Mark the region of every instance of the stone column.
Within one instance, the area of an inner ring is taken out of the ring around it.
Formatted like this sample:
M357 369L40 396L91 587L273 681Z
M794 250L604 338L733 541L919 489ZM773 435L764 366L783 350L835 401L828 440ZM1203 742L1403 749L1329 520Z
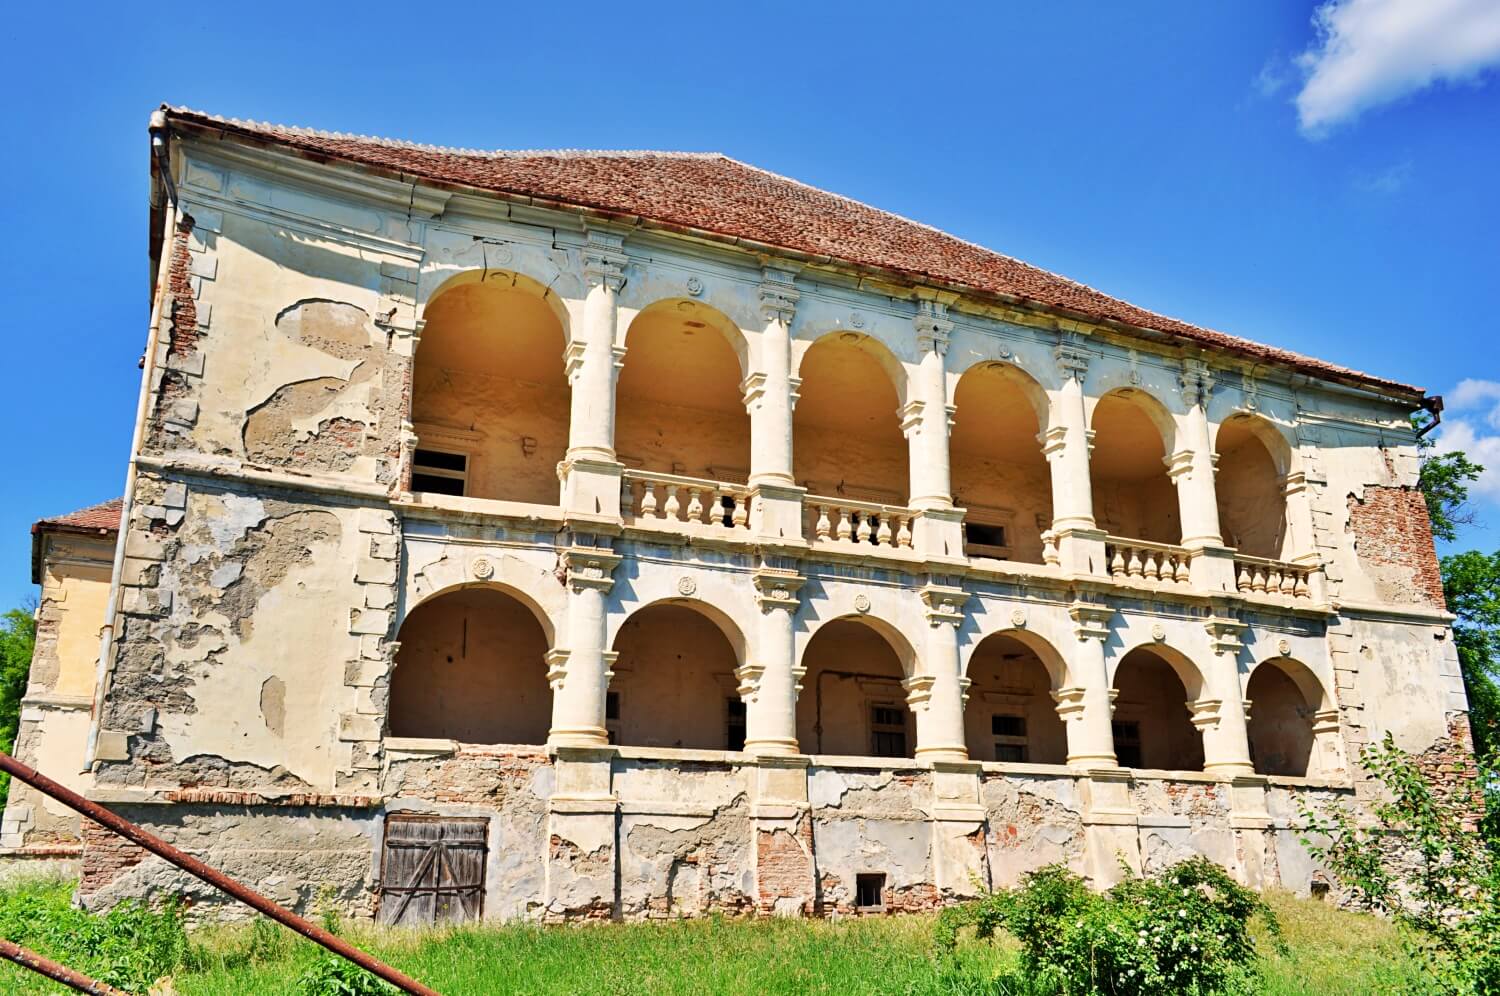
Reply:
M1094 603L1076 603L1070 609L1077 637L1068 664L1069 675L1075 683L1053 693L1059 715L1064 723L1068 743L1067 764L1080 769L1117 768L1118 764L1113 744L1112 721L1114 693L1109 681L1104 646L1109 634L1109 622L1114 610Z
M956 633L963 620L963 606L969 596L962 588L930 583L920 590L928 623L920 651L921 655L915 674L903 681L908 703L916 719L917 744L915 754L918 759L945 761L964 761L968 759L964 727L964 710L970 681L962 675Z
M1311 497L1305 472L1291 472L1282 481L1287 520L1287 543L1283 558L1308 570L1307 585L1309 598L1315 603L1322 604L1327 600L1326 579L1314 532Z
M1233 776L1252 775L1254 771L1249 752L1246 703L1237 663L1245 624L1235 618L1230 603L1216 598L1212 614L1206 622L1213 654L1205 670L1202 698L1188 703L1193 723L1202 733L1205 762L1204 771Z
M1054 352L1062 382L1053 400L1050 425L1040 438L1051 473L1053 509L1052 532L1060 564L1071 573L1104 575L1109 571L1104 554L1104 532L1097 528L1094 516L1089 461L1092 433L1088 430L1083 388L1089 357L1085 350L1071 343L1057 346Z
M739 691L746 702L746 752L762 756L799 754L796 731L796 703L804 670L796 665L793 620L799 605L798 591L805 580L794 571L761 568L753 577L761 612L755 656L738 669Z
M617 461L614 446L615 387L625 351L615 345L617 326L617 295L624 283L623 268L627 260L621 249L622 235L591 229L583 252L584 278L587 292L580 321L565 351L566 374L571 388L569 446L561 467L563 508L578 515L618 519L622 467Z
M912 520L913 550L930 558L962 558L962 511L953 509L950 475L949 432L952 410L948 404L945 359L953 323L947 316L947 305L941 301L922 299L913 320L920 358L917 375L909 385L907 402L900 411L901 426L909 445L909 506L916 511Z
M609 744L605 721L605 702L614 654L607 650L606 598L612 585L612 572L622 558L610 549L574 545L561 552L568 585L567 644L548 653L548 679L553 691L552 724L548 740L550 746L601 747Z
M766 265L759 290L763 323L759 352L759 369L748 375L743 383L744 399L751 421L751 465L749 482L755 493L751 526L762 538L801 541L803 489L796 486L793 470L793 415L797 385L790 373L791 355L790 327L800 295L794 284L794 271Z
M1215 485L1216 455L1212 450L1206 409L1212 386L1212 373L1201 360L1187 359L1181 379L1183 398L1188 410L1182 422L1180 446L1166 460L1169 475L1177 487L1183 545L1193 552L1190 564L1191 579L1195 588L1207 591L1235 591L1233 552L1224 546L1220 529Z

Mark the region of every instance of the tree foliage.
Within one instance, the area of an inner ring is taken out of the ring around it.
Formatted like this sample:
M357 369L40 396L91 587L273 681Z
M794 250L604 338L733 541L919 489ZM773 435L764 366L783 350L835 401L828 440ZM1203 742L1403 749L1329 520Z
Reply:
M1418 487L1423 492L1428 509L1432 533L1435 539L1450 543L1456 540L1458 527L1475 523L1475 512L1468 504L1468 484L1478 479L1484 468L1473 462L1461 451L1437 452L1432 436L1424 436L1417 439L1420 466ZM1413 428L1421 429L1429 423L1425 417L1413 418Z
M1398 749L1389 733L1382 742L1364 749L1361 762L1385 790L1371 804L1374 825L1356 819L1337 803L1320 813L1299 799L1309 832L1302 842L1363 904L1394 919L1402 928L1416 962L1422 965L1439 991L1456 994L1500 994L1500 848L1494 840L1476 839L1472 820L1484 808L1480 785L1492 784L1496 773L1482 764L1479 776L1433 781L1413 757Z
M36 626L33 612L18 608L0 615L0 751L12 753L19 727L20 703L26 689L35 644ZM0 810L4 809L9 787L9 775L0 774Z

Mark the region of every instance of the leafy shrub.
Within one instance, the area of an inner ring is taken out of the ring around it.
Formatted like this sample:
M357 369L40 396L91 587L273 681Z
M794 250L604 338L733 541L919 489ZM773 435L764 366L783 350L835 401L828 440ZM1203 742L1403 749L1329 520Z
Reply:
M989 938L1002 929L1022 942L1022 973L1030 977L1033 991L1124 996L1177 993L1208 994L1228 992L1253 974L1256 955L1248 930L1251 918L1260 914L1274 937L1279 930L1275 916L1255 893L1235 883L1223 870L1203 857L1180 863L1151 878L1128 878L1103 894L1091 891L1083 879L1057 864L1029 874L1021 889L997 891L941 915L936 929L939 948L952 952L960 929L972 926L979 938Z
M1334 805L1319 813L1300 801L1312 838L1304 837L1303 843L1365 906L1392 917L1403 929L1403 936L1416 962L1422 965L1440 992L1500 995L1500 844L1477 833L1475 823L1484 810L1482 785L1494 785L1498 774L1487 770L1453 784L1434 785L1413 757L1398 749L1388 733L1383 742L1365 748L1361 762L1385 790L1386 798L1371 805L1375 826L1359 826L1342 806Z
M325 949L320 949L317 958L298 979L298 992L304 996L386 996L400 992L396 988L363 968ZM339 917L333 906L330 890L324 889L319 902L323 906L322 925L329 933L339 935L341 927Z
M183 962L188 945L179 903L172 901L156 910L135 902L125 902L103 915L94 915L71 906L72 881L42 879L19 883L0 892L0 935L117 987L143 992L155 981L174 972Z

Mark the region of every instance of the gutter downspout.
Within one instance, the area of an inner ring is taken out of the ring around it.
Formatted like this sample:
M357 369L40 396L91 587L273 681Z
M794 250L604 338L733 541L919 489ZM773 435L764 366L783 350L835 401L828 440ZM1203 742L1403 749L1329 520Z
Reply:
M1444 407L1444 402L1441 395L1423 397L1421 404L1422 408L1432 414L1433 418L1416 432L1416 437L1419 439L1441 424Z
M167 197L164 212L162 258L158 263L157 283L152 305L135 426L130 449L116 545L106 606L106 617L101 633L90 724L82 773L87 773L95 766L98 740L102 722L102 709L111 662L124 560L134 496L138 457L143 444L158 350L162 315L171 266L172 238L179 216L179 203L168 170L166 116L159 111L152 114L150 126L152 153L159 165Z

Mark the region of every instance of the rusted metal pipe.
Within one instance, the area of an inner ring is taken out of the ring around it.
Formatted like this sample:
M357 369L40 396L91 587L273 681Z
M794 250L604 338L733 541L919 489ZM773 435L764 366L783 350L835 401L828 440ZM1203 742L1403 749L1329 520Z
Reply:
M100 825L217 888L261 913L414 996L442 996L434 990L416 981L188 854L4 753L0 751L0 770L69 806Z
M0 938L0 956L28 969L80 992L100 996L131 996L127 992L91 978L64 965L60 964L4 938Z

